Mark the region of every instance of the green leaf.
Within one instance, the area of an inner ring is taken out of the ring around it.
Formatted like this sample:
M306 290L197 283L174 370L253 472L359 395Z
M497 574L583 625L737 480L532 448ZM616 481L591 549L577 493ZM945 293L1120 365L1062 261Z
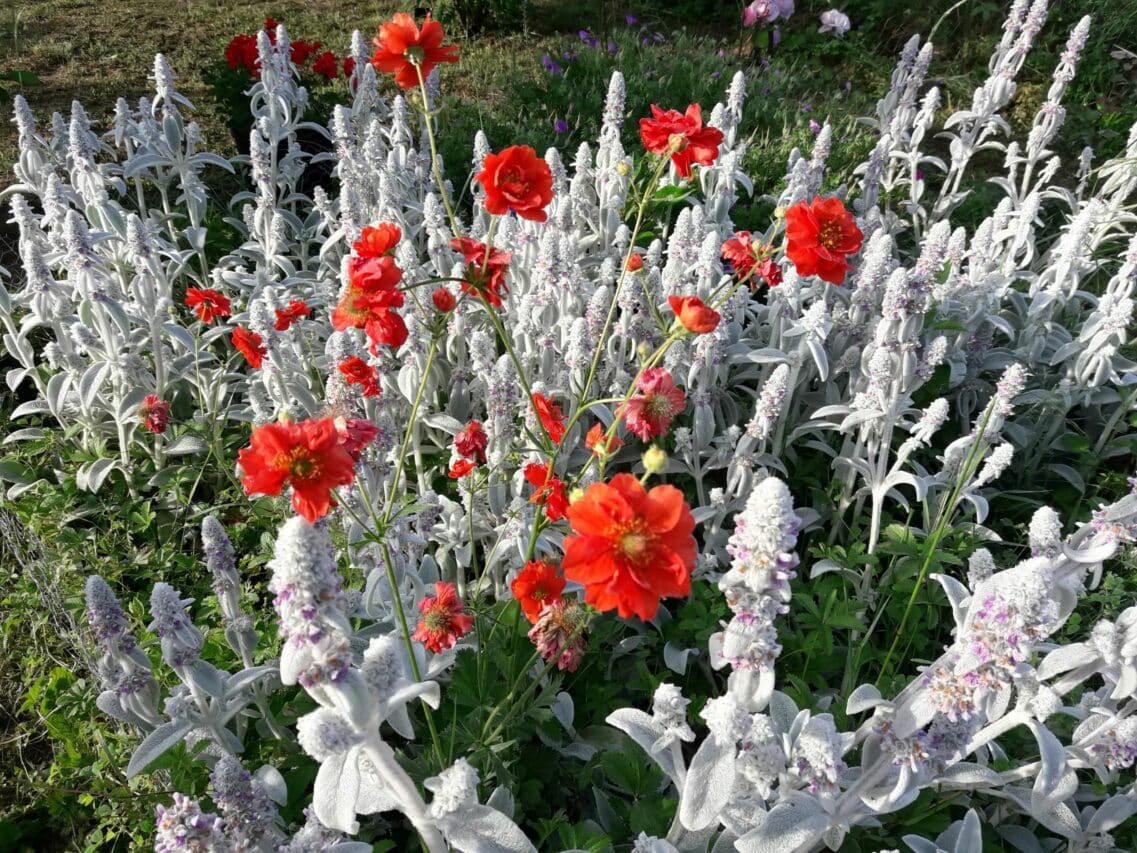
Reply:
M22 70L12 70L4 72L0 72L0 80L8 80L16 83L21 86L36 86L41 85L41 81L36 75L31 72Z

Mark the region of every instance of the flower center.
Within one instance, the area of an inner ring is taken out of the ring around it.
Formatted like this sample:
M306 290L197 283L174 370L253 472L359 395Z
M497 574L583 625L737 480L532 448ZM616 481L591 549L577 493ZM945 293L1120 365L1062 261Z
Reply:
M640 531L633 530L625 533L619 538L619 547L621 552L627 557L633 560L637 560L643 556L646 552L650 543L649 536Z
M644 406L649 415L654 418L667 417L671 416L673 407L669 398L665 395L652 392L648 392L645 396Z
M512 198L522 198L529 194L529 185L518 168L510 166L501 170L498 175L498 183L504 193Z
M289 474L293 480L307 480L320 476L320 466L317 460L307 455L305 448L296 448L287 463Z
M820 244L827 249L832 250L839 244L841 236L841 228L838 222L832 221L827 221L820 226L818 239Z
M668 136L669 150L673 152L681 152L688 146L688 140L686 134L680 133L673 133Z
M419 46L410 46L405 49L404 54L405 58L412 64L417 66L422 64L426 57L425 49Z
M428 630L433 632L444 631L448 629L449 624L448 615L446 611L440 608L433 608L423 614L423 621Z

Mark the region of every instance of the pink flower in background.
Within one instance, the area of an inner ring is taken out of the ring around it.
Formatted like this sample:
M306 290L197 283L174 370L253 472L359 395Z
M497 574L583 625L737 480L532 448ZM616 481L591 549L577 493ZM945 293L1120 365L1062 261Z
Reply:
M831 33L838 37L842 36L850 30L851 26L849 18L843 13L835 9L831 9L824 12L820 15L821 26L818 33Z
M672 376L664 368L649 368L642 373L636 384L639 394L631 398L621 411L629 430L645 441L649 441L667 432L674 417L683 411L686 402L684 392L675 386Z
M755 0L743 10L743 27L754 27L758 25L771 23L779 17L781 10L779 0Z

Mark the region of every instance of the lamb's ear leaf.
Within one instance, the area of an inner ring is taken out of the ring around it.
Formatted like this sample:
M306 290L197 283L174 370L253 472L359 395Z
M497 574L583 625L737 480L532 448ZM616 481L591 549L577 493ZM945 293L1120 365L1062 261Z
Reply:
M739 853L791 853L800 849L811 849L819 843L828 825L828 816L823 812L819 803L809 797L797 796L779 803L764 815L760 816L759 825L737 841L734 846Z
M712 825L728 802L734 785L737 747L733 741L726 741L712 735L705 739L695 754L688 768L680 804L679 822L689 830L699 830Z
M518 826L506 815L486 805L473 804L462 808L452 815L448 815L440 827L449 845L462 853L536 853L536 849Z
M185 735L189 733L193 727L193 722L188 720L175 720L160 725L145 738L133 755L128 765L126 773L128 779L133 777L145 769L162 755L182 741Z

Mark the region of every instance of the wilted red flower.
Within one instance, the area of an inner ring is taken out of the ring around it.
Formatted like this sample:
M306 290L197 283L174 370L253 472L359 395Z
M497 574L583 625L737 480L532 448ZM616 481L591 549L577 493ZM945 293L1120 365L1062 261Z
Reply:
M646 442L666 433L673 418L685 408L685 396L682 390L676 387L670 373L662 368L649 368L643 372L637 381L636 388L640 393L630 399L620 410L619 414L625 418L628 429Z
M684 597L690 593L690 573L695 563L696 543L692 534L695 522L681 492L671 485L659 485L647 491L633 475L619 473L608 483L594 483L566 512L574 534L565 538L563 568L566 578L584 584L585 600L601 611L616 609L621 619L636 614L645 621L656 615L661 597Z
M574 672L583 658L586 650L586 642L584 628L587 617L585 609L575 600L559 599L542 611L537 621L527 634L544 661L548 662L555 659L558 669Z
M138 414L145 429L153 434L162 434L166 432L168 425L171 406L169 402L161 399L157 394L147 394L139 407Z
M552 200L552 175L548 164L529 146L511 146L496 154L491 153L486 156L482 170L475 178L482 186L486 192L485 207L490 214L501 215L511 210L524 219L541 222L546 221L547 215L544 209Z
M456 45L442 45L445 36L441 25L428 14L420 30L411 16L405 13L396 13L391 21L381 25L378 38L372 40L377 48L370 62L379 72L395 74L395 82L405 90L419 85L419 71L424 81L437 64L458 62Z
M849 267L847 256L860 250L864 236L840 199L815 197L811 203L801 201L789 208L785 213L787 242L786 255L794 264L799 276L817 275L824 281L837 285L844 282Z
M455 435L454 446L459 455L464 458L473 460L479 463L485 463L488 444L488 437L480 421L471 421Z
M330 51L325 51L316 58L312 64L312 71L323 76L327 79L334 79L338 76L339 70L339 64L335 54Z
M459 459L454 462L448 472L448 477L452 479L459 479L466 476L473 471L477 467L477 463L468 459Z
M544 506L546 515L549 520L555 522L565 517L569 504L565 483L553 474L551 466L537 463L528 463L523 470L525 480L537 489L529 500L534 504Z
M342 442L332 417L299 422L271 423L253 429L249 448L239 450L238 461L246 494L280 495L286 484L292 486L292 505L295 511L311 523L326 515L332 503L331 489L351 484L354 474L354 461Z
M335 418L334 421L341 444L354 461L358 461L364 448L368 445L379 435L380 431L370 420L359 418L346 418L341 416Z
M626 270L629 272L635 272L643 269L644 265L643 256L639 253L632 253L629 257L626 263Z
M260 368L267 353L267 348L263 343L262 337L257 333L242 327L236 327L232 333L231 340L236 349L243 355L252 368Z
M686 330L695 334L704 334L713 331L717 326L721 318L719 314L708 306L700 299L694 296L669 296L668 301L672 310L681 324Z
M291 42L291 59L292 63L298 66L305 65L310 57L316 53L322 45L319 41L307 42L301 40ZM333 66L335 61L332 55ZM316 70L315 65L312 70Z
M662 111L654 103L651 107L652 118L640 118L641 139L646 150L660 156L670 156L680 178L690 178L692 162L709 167L716 160L723 137L722 132L716 128L702 126L701 106L692 103L683 114L675 110Z
M345 376L347 385L357 384L361 386L362 396L367 397L373 397L381 395L377 369L358 356L352 356L338 366L339 372Z
M465 268L461 284L463 292L479 296L492 306L499 308L502 304L502 299L509 290L504 278L513 254L491 247L487 261L485 244L468 238L453 238L450 243L451 248L462 253L464 258Z
M750 231L737 231L733 238L724 242L721 249L721 257L731 264L738 278L744 278L751 274L760 259L766 255L770 248L754 242ZM751 287L755 286L752 280Z
M624 443L620 438L614 435L607 437L607 431L601 424L597 423L592 426L586 435L585 442L586 448L592 451L595 456L602 457L615 453Z
M311 315L311 309L306 302L302 300L292 299L286 308L282 309L276 309L275 313L276 317L276 321L273 327L278 331L284 331L290 328L292 324L300 319Z
M560 600L566 584L565 580L558 575L556 566L548 560L528 561L511 583L510 588L514 597L519 603L523 612L530 623L535 623L544 608Z
M360 236L352 245L352 251L358 258L376 258L391 254L401 239L402 235L401 229L397 224L382 222L375 226L367 226L362 229Z
M229 299L217 290L209 288L202 289L190 287L186 289L185 304L195 310L198 317L202 322L208 324L218 317L228 317L231 313L231 304Z
M769 287L776 287L782 282L783 278L782 270L773 257L767 257L760 260L755 268L756 275L764 280Z
M532 401L540 421L553 444L559 444L565 433L564 419L560 407L549 398L542 394L533 394Z
M225 49L225 58L231 69L244 68L255 77L259 77L259 56L256 43L256 37L248 34L239 34L232 39Z
M473 625L473 617L465 613L465 609L457 594L454 584L438 581L435 585L435 596L422 599L419 605L421 617L412 637L423 644L433 652L437 653L454 646L458 639L470 631Z
M438 311L446 313L454 309L456 305L456 299L449 289L444 286L440 286L432 292L432 301Z

